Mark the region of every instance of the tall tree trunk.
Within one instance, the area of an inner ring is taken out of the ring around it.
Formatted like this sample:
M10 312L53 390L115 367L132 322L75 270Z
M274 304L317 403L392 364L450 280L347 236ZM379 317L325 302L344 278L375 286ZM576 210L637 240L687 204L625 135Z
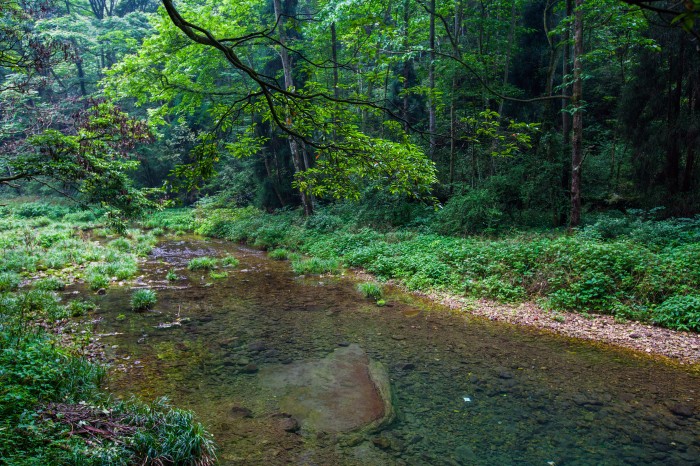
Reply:
M516 22L516 0L512 0L511 16L511 20L508 38L508 42L506 52L504 71L503 84L504 88L508 84L509 72L510 63L513 43L515 34ZM502 114L504 109L505 99L500 100L498 114Z
M339 81L338 67L337 48L337 43L336 26L335 22L331 22L331 51L333 66L333 92L335 99L339 98L339 87L338 89Z
M582 72L581 57L583 54L583 12L582 10L583 0L575 0L574 25L574 56L572 98L572 104L574 111L573 120L571 180L571 211L569 224L570 228L576 227L580 224L581 214L581 172L583 159L582 148L583 116L581 107L582 95Z
M281 0L273 0L274 11L279 29L280 53L284 76L285 88L290 89L294 87L292 72L292 65L286 45L287 40L285 16L283 14ZM296 173L302 173L306 167L306 164L302 154L301 142L291 135L288 139L293 165ZM313 206L309 195L305 191L300 190L301 199L305 215L309 216L313 214ZM291 115L287 117L288 124L292 123Z
M570 148L571 128L571 114L566 110L570 103L568 99L563 98L561 102L561 110L562 124L561 129L563 154L561 168L561 189L564 194L570 189L570 178L571 168L567 162ZM571 69L570 57L571 47L570 43L571 37L571 27L569 24L565 29L563 38L562 65L562 80L564 85L562 87L562 95L569 95L570 91L570 86L566 85ZM566 19L571 18L573 11L572 0L566 0ZM560 225L566 225L566 212L562 208L560 218Z
M669 194L673 195L678 192L681 153L680 142L680 135L678 129L678 125L681 106L684 65L684 46L685 38L680 38L680 47L678 51L670 50L669 67L669 78L668 82L669 94L667 113L667 139L666 164L664 176Z
M408 94L410 71L411 64L409 58L403 62L403 76L404 80L403 85L403 101L402 116L404 120L404 130L409 131L409 98ZM409 45L409 40L410 0L404 0L404 7L403 17L404 25L404 50L408 51Z
M700 85L697 80L700 79L700 73L696 73L696 79L690 81L694 83L689 90L688 107L689 105L689 121L696 122L692 124L687 136L687 142L686 157L682 187L682 192L689 192L693 186L693 172L695 163L696 147L700 142L699 138L700 134L700 128L698 127L696 111L698 100L700 97Z
M436 143L436 115L435 92L435 63L436 59L435 42L435 26L436 4L435 0L430 0L429 42L430 52L429 57L430 61L429 68L429 86L430 90L429 107L429 132L430 158L435 161Z

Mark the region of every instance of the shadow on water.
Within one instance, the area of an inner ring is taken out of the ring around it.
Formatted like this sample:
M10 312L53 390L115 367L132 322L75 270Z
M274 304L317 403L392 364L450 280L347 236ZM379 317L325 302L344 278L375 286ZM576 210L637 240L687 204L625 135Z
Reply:
M616 350L605 350L564 338L558 338L535 331L455 315L395 290L389 290L385 308L361 297L349 279L312 276L294 277L287 262L270 261L264 253L221 241L187 238L162 242L143 267L142 283L158 290L159 299L154 311L138 314L129 310L129 288L112 289L99 298L101 320L95 332L118 335L102 337L115 358L115 369L108 388L124 397L134 393L149 399L165 395L177 405L193 409L217 439L221 464L381 465L700 465L700 376ZM388 370L396 415L394 422L380 431L343 434L301 429L282 411L282 395L272 385L261 382L264 373L276 373L303 361L321 361L336 350L357 345ZM236 256L241 262L225 279L212 280L206 272L190 272L185 267L191 256ZM182 278L169 284L164 275L173 268Z

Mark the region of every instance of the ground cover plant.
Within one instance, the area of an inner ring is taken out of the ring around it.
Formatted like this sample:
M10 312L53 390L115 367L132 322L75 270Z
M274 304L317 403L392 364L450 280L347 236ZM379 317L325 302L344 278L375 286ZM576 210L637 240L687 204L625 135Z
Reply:
M447 236L425 226L379 229L367 227L365 222L350 214L352 210L341 205L316 212L316 218L306 219L299 212L287 211L271 214L251 209L213 209L208 207L191 210L188 219L182 210L175 214L182 224L195 224L198 232L270 249L273 256L284 255L276 250L297 251L307 257L294 257L292 267L296 274L323 273L339 269L340 265L363 268L381 280L396 279L412 290L443 290L474 298L486 298L504 302L536 301L552 311L563 310L609 314L621 319L640 320L679 330L698 330L700 323L698 308L700 283L700 218L657 220L648 212L632 212L628 215L600 216L572 234L562 231L517 231L494 236L477 235L465 237Z
M108 287L113 280L130 279L138 270L137 255L146 253L154 239L135 230L127 232L127 236L96 241L90 232L102 227L95 214L85 215L71 206L47 203L12 204L0 209L0 267L3 271L0 275L0 463L15 465L59 464L112 465L147 464L215 464L213 439L190 413L173 407L163 399L147 405L137 400L116 401L98 388L106 370L100 363L89 360L86 356L92 353L89 326L69 319L86 315L96 307L90 299L67 299L59 293L68 285L85 279L91 287Z

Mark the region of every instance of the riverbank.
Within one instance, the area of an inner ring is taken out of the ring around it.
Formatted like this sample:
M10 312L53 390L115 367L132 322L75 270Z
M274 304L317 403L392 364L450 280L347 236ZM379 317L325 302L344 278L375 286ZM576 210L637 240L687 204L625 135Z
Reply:
M147 254L156 242L155 235L133 230L123 237L111 236L93 213L77 211L68 206L43 203L23 203L0 209L0 326L0 463L9 465L52 464L116 465L169 463L210 465L215 463L214 442L191 412L178 409L161 399L148 403L135 399L119 400L100 388L110 369L105 364L104 348L98 337L92 334L95 295L109 293L111 286L127 283L138 274L140 258Z
M700 334L682 329L700 329L697 289L700 277L700 246L693 237L676 232L677 242L662 247L661 238L656 248L630 237L605 242L592 234L571 236L527 235L492 240L485 238L453 238L407 230L382 232L349 224L326 212L307 220L296 213L267 214L248 208L242 209L186 210L165 211L149 219L145 226L187 231L242 242L283 255L286 250L296 251L318 259L314 262L295 260L292 267L303 273L311 267L315 273L337 271L341 264L357 270L368 280L394 283L410 291L426 296L453 309L492 320L527 326L575 338L614 345L685 364L700 364ZM663 227L652 225L647 228L667 232L665 241L672 239L668 224Z

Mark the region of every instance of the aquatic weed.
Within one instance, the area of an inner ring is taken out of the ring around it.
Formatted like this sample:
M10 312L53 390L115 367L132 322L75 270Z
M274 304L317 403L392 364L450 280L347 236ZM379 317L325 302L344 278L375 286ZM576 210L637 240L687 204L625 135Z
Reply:
M192 271L203 270L210 270L216 267L218 261L214 258L203 256L205 257L197 257L190 260L187 266L188 269Z
M132 310L137 311L141 311L149 309L153 307L157 301L157 297L156 292L150 289L140 289L133 292L131 299L131 306Z

